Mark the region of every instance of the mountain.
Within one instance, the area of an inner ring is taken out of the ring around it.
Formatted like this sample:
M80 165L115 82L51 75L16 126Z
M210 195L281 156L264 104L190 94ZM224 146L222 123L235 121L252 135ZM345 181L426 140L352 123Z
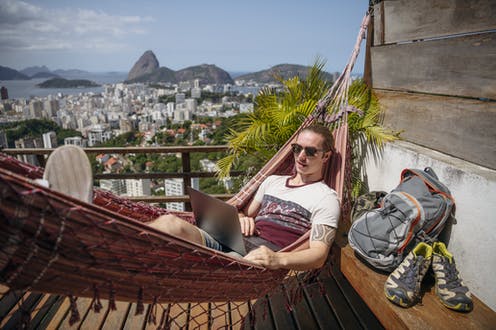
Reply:
M175 71L172 70L166 67L161 67L156 69L152 72L141 75L130 80L126 80L126 83L147 82L167 82L176 83L176 80Z
M181 70L175 71L166 67L159 67L159 63L154 54L150 49L143 54L133 66L128 75L127 83L146 82L164 82L177 83L183 81L191 81L199 78L201 84L224 84L228 83L233 84L234 82L229 73L214 65L204 64L196 66L192 66Z
M293 64L279 64L268 69L252 73L241 75L234 80L239 81L243 80L246 81L252 80L261 83L277 83L278 79L275 77L280 77L284 80L297 76L303 79L307 77L308 71L312 67ZM337 78L336 74L331 74L327 72L323 72L324 78L329 81L333 81Z
M28 67L22 70L20 70L20 72L30 77L34 77L33 76L38 74L39 73L50 73L51 71L44 65L42 66L34 66Z
M159 63L154 53L150 49L143 54L133 66L128 75L127 81L128 80L130 81L142 76L153 72L159 68Z
M177 83L183 81L192 81L199 78L201 84L235 84L229 73L214 65L202 64L203 65L193 66L176 71L170 69L166 67L160 67L152 72L137 77L131 80L127 80L126 83L147 82L162 82Z
M89 80L69 80L61 78L53 78L36 85L41 88L77 88L96 87L101 86Z
M53 73L49 72L39 72L32 75L31 74L31 79L46 78L60 78L59 76Z
M91 73L87 71L76 69L58 69L51 72L55 74L58 76L63 77L67 79L83 79L86 77L91 76Z
M0 80L29 80L30 78L24 74L14 69L8 67L0 66Z
M175 72L176 81L191 81L199 78L201 84L235 84L229 73L218 67L214 65L203 64L198 66L192 66Z

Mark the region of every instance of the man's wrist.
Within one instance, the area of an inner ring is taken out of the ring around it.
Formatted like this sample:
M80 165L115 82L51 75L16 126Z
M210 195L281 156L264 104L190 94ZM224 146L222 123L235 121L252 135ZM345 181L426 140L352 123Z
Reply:
M288 263L288 261L286 255L287 254L276 252L275 253L277 265L278 268L286 268Z

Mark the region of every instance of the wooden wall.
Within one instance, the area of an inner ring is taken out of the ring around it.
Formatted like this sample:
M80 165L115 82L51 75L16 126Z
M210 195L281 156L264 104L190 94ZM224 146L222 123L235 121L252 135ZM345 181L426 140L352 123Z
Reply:
M369 40L371 61L370 78L373 87L385 111L384 125L403 131L402 136L405 140L496 170L496 0L386 0L374 5L373 40Z

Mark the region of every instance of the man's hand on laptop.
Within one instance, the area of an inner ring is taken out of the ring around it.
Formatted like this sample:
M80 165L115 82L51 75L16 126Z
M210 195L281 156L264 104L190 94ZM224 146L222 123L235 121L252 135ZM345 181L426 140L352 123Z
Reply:
M250 217L243 215L245 214L239 213L239 218L241 229L241 231L244 236L253 236L255 233L255 223L254 218Z

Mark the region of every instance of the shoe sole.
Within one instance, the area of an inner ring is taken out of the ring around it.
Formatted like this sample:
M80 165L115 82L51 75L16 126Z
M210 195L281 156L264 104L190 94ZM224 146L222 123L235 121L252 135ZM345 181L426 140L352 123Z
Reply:
M93 183L91 166L88 158L82 148L72 145L64 145L54 150L48 158L44 173L43 179L47 180L50 184L50 189L57 191L88 203L92 203L93 189Z
M386 298L395 304L401 307L406 308L413 306L413 304L409 304L405 302L404 301L404 300L396 295L389 295L387 291L384 291Z
M441 303L446 307L452 310L454 310L460 312L471 312L473 308L473 305L464 303L460 303L455 305L447 303L447 302L442 299L438 292L437 286L437 282L436 284L435 293Z

